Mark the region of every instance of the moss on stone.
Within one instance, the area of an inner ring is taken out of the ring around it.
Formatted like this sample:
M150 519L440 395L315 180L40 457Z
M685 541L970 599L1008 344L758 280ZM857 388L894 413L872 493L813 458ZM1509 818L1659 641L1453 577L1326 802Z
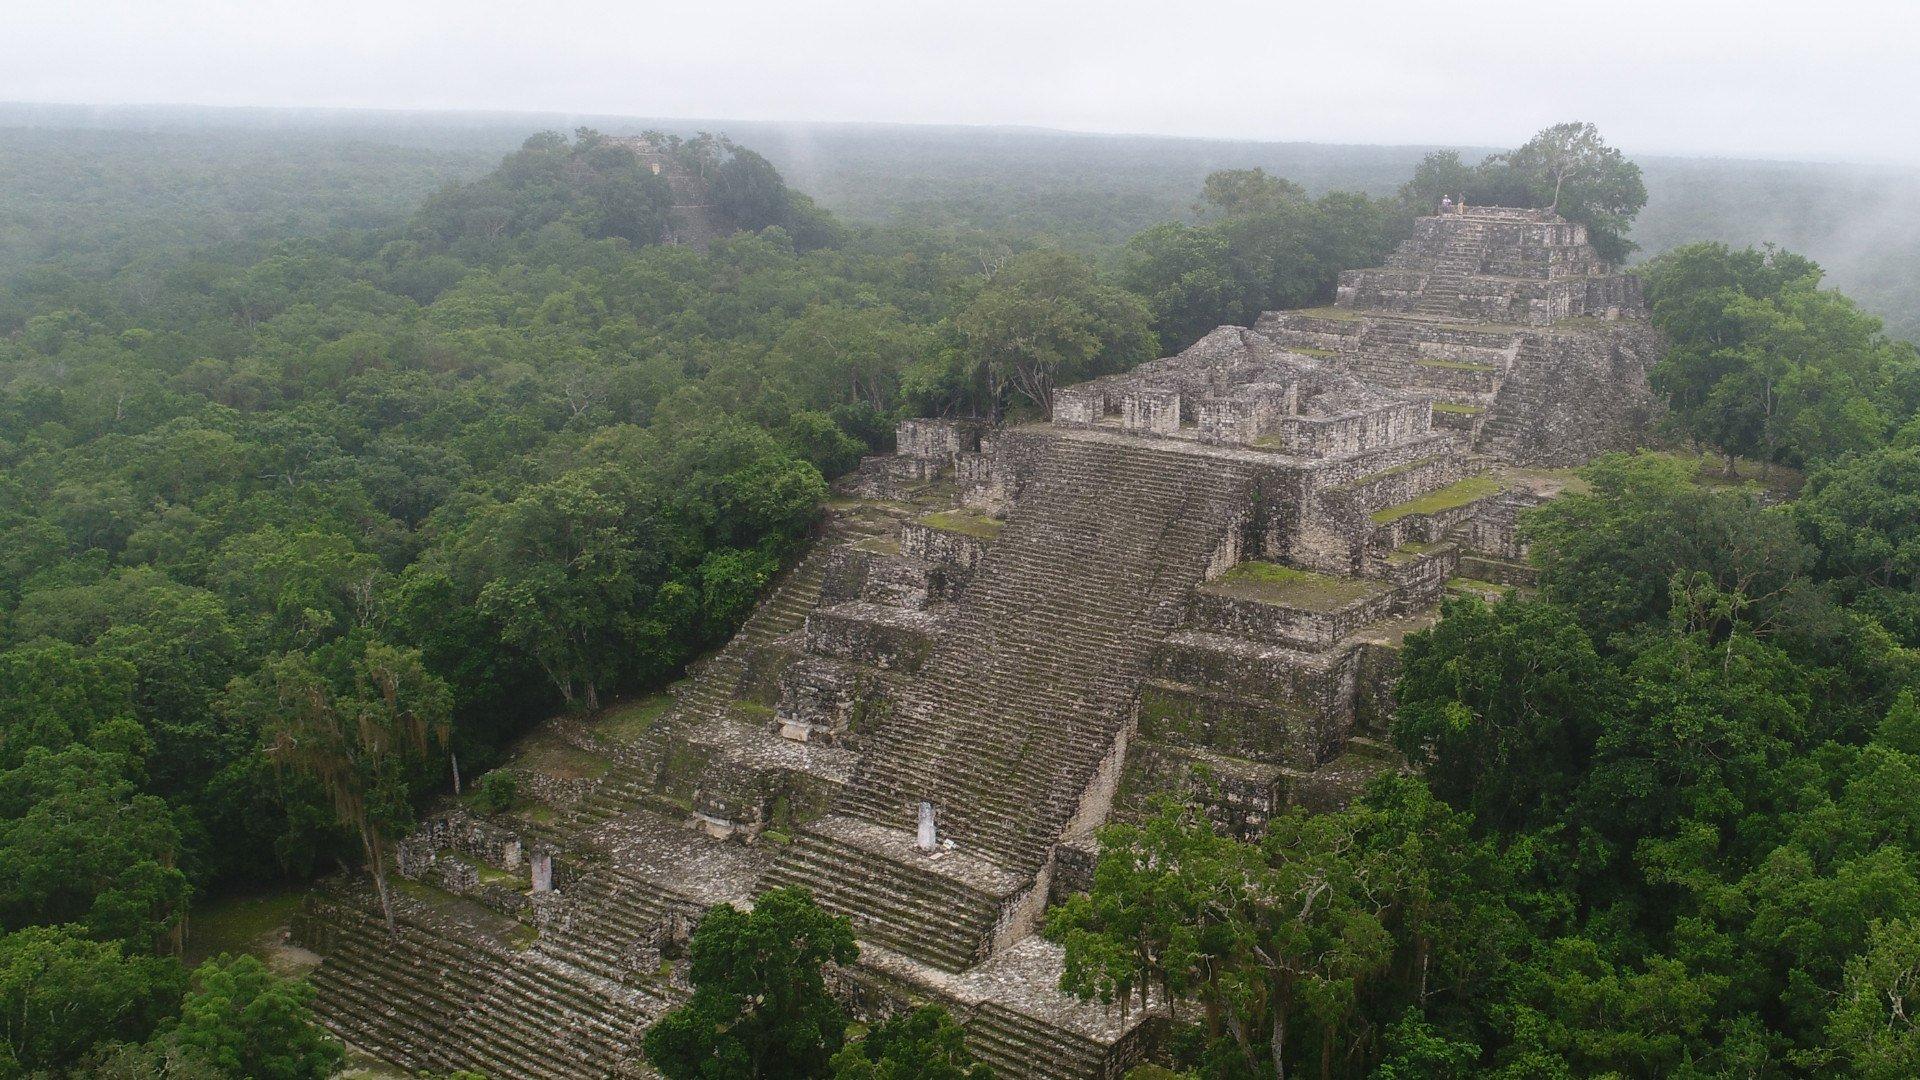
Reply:
M1359 312L1335 306L1325 306L1293 311L1288 314L1306 317L1347 322L1365 321L1368 316Z
M653 732L659 720L667 713L673 702L672 694L662 692L618 704L605 711L596 725L596 733L608 741L622 745L631 745L645 741Z
M1461 403L1436 401L1432 406L1433 411L1441 413L1460 415L1478 415L1485 412L1485 406Z
M1249 561L1237 565L1210 584L1212 588L1237 598L1313 611L1331 611L1378 592L1379 585L1362 579L1336 577L1269 562Z
M523 752L514 764L523 770L561 780L598 779L610 772L613 766L607 759L547 737L537 737L524 744Z
M1490 600L1501 598L1513 592L1513 587L1489 581L1465 577L1453 577L1446 584L1447 589L1456 593L1477 595Z
M1425 555L1443 546L1441 543L1428 543L1410 542L1400 546L1386 556L1388 562L1396 566L1410 564Z
M982 540L991 540L997 537L1004 526L1002 522L984 515L956 510L930 514L921 519L922 523L941 530L958 533Z
M1499 479L1488 476L1475 476L1466 478L1410 501L1376 511L1370 518L1376 524L1386 524L1411 515L1428 515L1460 507L1501 492L1505 488Z

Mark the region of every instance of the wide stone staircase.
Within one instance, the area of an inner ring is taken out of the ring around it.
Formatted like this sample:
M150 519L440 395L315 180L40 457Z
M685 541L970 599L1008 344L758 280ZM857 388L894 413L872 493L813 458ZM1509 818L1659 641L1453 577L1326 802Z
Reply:
M1110 1056L1109 1047L1063 1027L1044 1023L1024 1014L987 1001L965 1023L968 1047L980 1060L994 1067L998 1075L1036 1080L1085 1080L1103 1076Z
M930 875L924 857L898 852L922 800L937 807L941 833L963 853L1001 866L1016 890L1040 869L1119 733L1154 642L1179 622L1186 596L1249 502L1255 468L1231 457L1154 448L1052 431L1023 433L1032 455L1019 504L985 555L970 587L893 717L873 731L859 771L836 805L839 816L864 819L886 828L893 841L858 847L857 857L817 836L803 837L778 863L776 878L814 888L834 909L863 915L870 936L899 942L903 952L944 967L980 954L993 931L986 899L999 911L1010 892L993 886L965 903L914 894ZM936 901L955 925L930 935L920 911ZM862 883L849 893L848 876Z
M474 999L508 955L504 945L477 935L454 935L415 919L402 907L398 921L399 937L390 936L378 912L345 899L313 901L296 923L296 940L321 949L326 959L311 975L315 1014L323 1024L356 1047L411 1070L445 1067L450 1035L464 1002ZM312 937L316 931L325 935L324 941Z
M1549 387L1553 377L1553 358L1541 337L1529 336L1523 340L1477 435L1477 447L1483 451L1497 456L1518 457L1520 445L1531 437L1540 417L1547 412L1551 404Z
M669 1006L678 995L659 978L657 972L637 969L634 958L658 941L661 931L677 918L691 925L703 911L700 904L668 895L650 882L612 867L597 868L566 887L573 917L547 928L542 934L540 949L603 978L624 984L658 1000L662 1008Z
M1002 908L1026 882L987 860L951 852L933 860L914 850L912 834L837 814L812 824L776 862L761 883L769 888L790 885L808 888L823 906L850 917L858 935L948 971L960 971L983 959ZM903 865L919 872L902 872Z
M574 962L563 943L531 942L513 921L443 896L431 906L396 895L397 936L390 935L371 898L355 893L316 902L296 923L296 937L324 952L325 960L312 974L317 1018L356 1047L409 1070L475 1069L494 1077L552 1080L613 1076L637 1061L642 1030L673 1003L674 995L658 988L626 985Z

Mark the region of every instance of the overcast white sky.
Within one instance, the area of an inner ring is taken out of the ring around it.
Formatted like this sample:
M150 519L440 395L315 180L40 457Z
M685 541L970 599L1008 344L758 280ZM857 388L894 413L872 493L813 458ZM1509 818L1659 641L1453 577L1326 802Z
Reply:
M1110 0L1106 2L839 0L0 0L0 101L529 110L697 118L1019 124L1097 131L1346 142L1511 145L1548 122L1589 119L1627 151L1920 162L1920 0L1318 0Z

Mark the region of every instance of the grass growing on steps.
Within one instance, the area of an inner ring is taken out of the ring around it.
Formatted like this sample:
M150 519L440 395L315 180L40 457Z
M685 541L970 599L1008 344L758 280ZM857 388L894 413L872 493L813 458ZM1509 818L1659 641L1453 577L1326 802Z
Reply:
M1407 516L1418 514L1432 514L1459 507L1501 492L1504 486L1499 480L1485 475L1466 478L1410 501L1382 509L1372 514L1370 519L1376 524L1386 524Z
M566 744L545 733L539 733L524 742L519 756L510 764L527 771L542 774L559 779L599 779L612 770L612 763L606 759Z
M1379 585L1362 579L1343 578L1307 571L1270 562L1250 561L1237 565L1210 584L1211 588L1237 598L1314 611L1331 611L1378 592Z
M982 515L958 510L931 514L921 519L924 524L946 531L954 532L984 540L992 540L999 535L1004 526L1001 521Z
M225 953L237 955L247 953L264 957L270 954L280 931L288 925L301 904L304 889L254 896L225 897L196 906L191 916L184 960L190 967L209 957Z
M1462 415L1478 415L1486 411L1484 406L1451 402L1435 401L1432 406L1434 412Z
M607 710L596 724L596 734L617 745L632 745L640 742L650 735L659 719L666 714L673 702L671 694L660 692L617 705Z

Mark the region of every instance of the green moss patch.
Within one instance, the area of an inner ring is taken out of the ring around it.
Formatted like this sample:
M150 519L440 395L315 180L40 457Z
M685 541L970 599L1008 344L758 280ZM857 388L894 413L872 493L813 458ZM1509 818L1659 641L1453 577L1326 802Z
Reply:
M1447 582L1447 589L1455 593L1475 595L1490 601L1500 599L1513 591L1513 587L1487 581L1463 577L1454 577Z
M1336 577L1269 562L1252 561L1239 564L1211 583L1209 587L1236 598L1311 611L1332 611L1377 593L1381 587L1376 583L1362 579Z
M1499 479L1487 476L1474 476L1461 480L1416 499L1377 511L1370 517L1375 524L1386 524L1411 515L1429 515L1460 507L1501 492L1505 488Z
M1443 402L1435 401L1432 406L1434 412L1459 415L1478 415L1485 412L1485 406L1450 402Z
M671 708L673 701L672 694L662 692L613 706L605 711L596 725L596 733L611 742L623 745L637 744L652 734L659 721Z
M1387 561L1391 564L1397 566L1409 564L1416 561L1421 557L1443 546L1441 543L1408 543L1400 546L1386 556Z
M984 540L991 540L997 537L1004 526L1002 522L987 516L964 511L949 511L927 515L921 519L922 523L944 531L954 532Z
M552 739L541 739L524 744L523 753L512 763L522 770L564 780L575 779L597 779L607 775L613 764L606 759Z

